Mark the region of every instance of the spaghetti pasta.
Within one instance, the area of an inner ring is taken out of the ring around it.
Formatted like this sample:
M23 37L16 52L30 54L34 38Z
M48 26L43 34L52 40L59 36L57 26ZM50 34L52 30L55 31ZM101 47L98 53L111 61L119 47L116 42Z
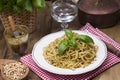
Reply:
M69 47L65 52L66 53L62 55L58 55L58 45L60 42L61 41L65 39L69 39L65 36L67 35L65 35L61 37L56 39L56 40L52 42L47 46L45 47L43 51L44 51L43 55L44 57L48 62L49 63L54 66L61 68L72 69L74 69L82 67L82 68L88 66L90 63L91 65L92 60L93 62L94 60L95 59L98 46L93 44L87 44L83 42L78 41L78 40L76 41L77 45L77 47L75 50L73 47ZM79 34L75 33L74 33L75 36Z

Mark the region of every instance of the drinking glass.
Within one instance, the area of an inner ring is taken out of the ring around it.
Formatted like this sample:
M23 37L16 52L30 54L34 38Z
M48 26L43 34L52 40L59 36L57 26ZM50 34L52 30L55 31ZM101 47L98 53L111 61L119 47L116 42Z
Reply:
M28 27L27 27L24 25L16 25L18 30L20 34L19 36L15 37L14 38L13 31L12 32L11 27L6 27L4 34L5 39L7 43L8 47L11 53L12 52L15 56L19 55L17 56L21 56L25 55L25 52L27 48L28 42L28 38L29 34L28 31Z
M56 20L58 22L62 23L61 24L62 29L67 29L68 27L68 22L70 22L74 20L78 13L78 10L76 5L69 0L58 0L52 3L51 11L51 15L55 21Z

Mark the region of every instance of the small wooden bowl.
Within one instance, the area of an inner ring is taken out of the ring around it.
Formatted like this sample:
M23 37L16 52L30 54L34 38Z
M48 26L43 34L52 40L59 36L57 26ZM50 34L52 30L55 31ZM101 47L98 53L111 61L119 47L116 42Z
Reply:
M11 79L7 77L4 73L4 66L7 64L11 65L9 64L13 63L17 63L15 64L19 63L19 61L12 60L8 60L6 61L2 64L1 65L1 74L3 79L8 80L13 80L15 79ZM29 68L24 64L20 62L22 64L20 65L24 65L26 68L25 69L25 73L24 74L19 76L20 78L18 80L24 79L28 74L29 72Z

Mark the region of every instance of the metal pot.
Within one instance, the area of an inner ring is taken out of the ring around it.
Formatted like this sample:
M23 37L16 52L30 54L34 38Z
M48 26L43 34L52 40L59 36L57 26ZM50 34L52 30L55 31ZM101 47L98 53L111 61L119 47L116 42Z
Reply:
M87 24L85 23L88 22L92 24L92 25L96 27L103 28L110 27L114 25L119 21L120 17L120 0L78 0L80 1L76 0L74 0L74 2L76 1L77 5L79 9L79 19L81 24L83 25Z

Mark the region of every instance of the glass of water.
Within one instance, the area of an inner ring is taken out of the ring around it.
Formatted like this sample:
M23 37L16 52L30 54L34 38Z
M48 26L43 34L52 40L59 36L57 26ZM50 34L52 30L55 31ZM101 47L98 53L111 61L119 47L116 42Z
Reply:
M74 20L78 13L78 10L76 5L69 0L58 0L54 2L53 3L51 9L51 14L54 20L56 20L56 21L61 23L62 30L63 29L67 29L68 27L68 22L70 22Z

